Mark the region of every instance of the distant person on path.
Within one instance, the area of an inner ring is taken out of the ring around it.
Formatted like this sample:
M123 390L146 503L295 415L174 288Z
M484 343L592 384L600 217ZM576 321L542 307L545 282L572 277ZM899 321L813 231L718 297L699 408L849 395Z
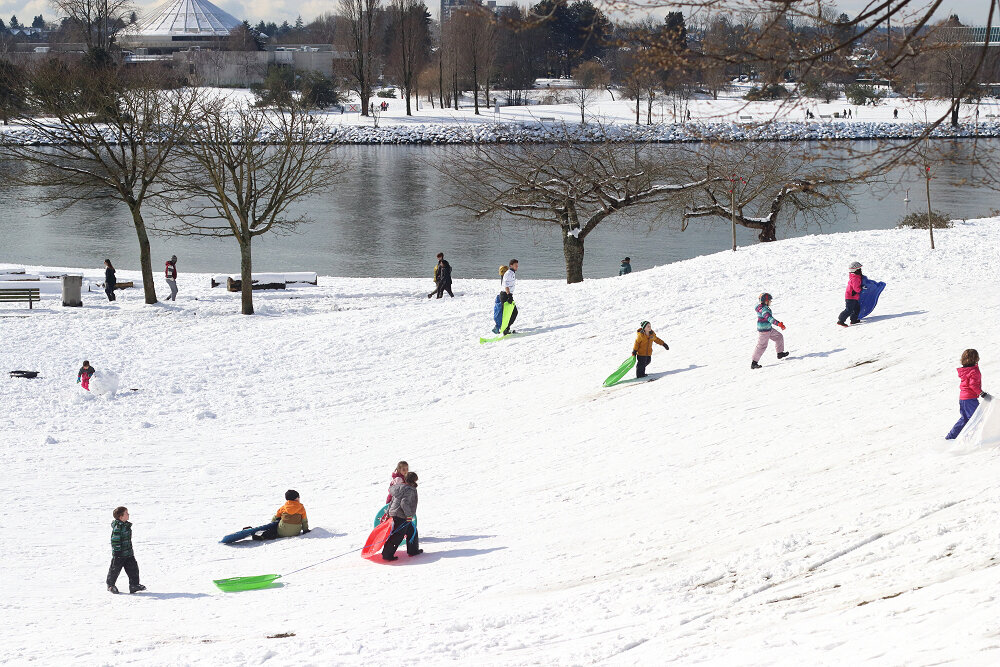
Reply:
M444 258L443 253L437 253L437 263L434 270L434 280L436 284L436 290L428 294L428 298L436 294L437 298L442 298L445 291L452 297L454 297L451 287L452 283L452 272L450 264Z
M898 109L894 109L893 112L893 117L894 119L898 119Z
M115 301L116 297L114 291L117 283L116 278L116 273L109 258L104 261L105 271L105 291L109 301Z
M95 374L96 371L94 367L90 366L89 361L84 360L82 366L79 371L77 381L85 390L89 391L89 385L91 377Z
M418 500L417 487L418 475L414 472L408 472L404 484L390 487L390 493L392 500L387 513L393 522L392 531L383 548L382 557L384 561L394 561L398 558L395 554L403 539L407 538L407 554L412 557L424 552L419 548L417 531L413 523L416 512Z
M495 305L494 319L496 325L492 332L496 334L501 334L503 305L507 302L514 304L513 293L516 280L516 271L519 264L517 259L512 259L506 267L500 267L499 271L501 278L501 290L496 300ZM502 332L504 336L511 332L511 327L516 319L518 314L518 310L515 304L507 328Z
M959 398L960 418L946 436L947 440L956 439L979 405L978 398L982 397L985 401L991 400L990 395L983 391L981 385L982 380L980 371L978 367L979 355L976 349L967 349L962 353L961 360L962 367L957 369L960 380L960 394Z
M790 354L784 350L783 335L771 327L776 326L784 331L785 325L774 318L770 306L772 296L768 293L762 293L759 298L759 302L756 308L757 320L758 341L752 357L751 369L757 369L763 367L758 363L767 348L769 341L774 341L778 359L783 359Z
M845 310L838 316L838 325L844 327L848 326L845 322L849 316L851 325L860 323L860 302L859 300L863 283L862 264L855 261L850 264L849 269L849 278L845 293L845 301L846 305Z
M392 496L391 491L392 487L405 483L406 476L409 471L408 464L406 461L399 461L393 473L392 472L389 488L390 493L387 497L386 502L388 504L392 502ZM385 516L388 517L388 512Z
M652 347L653 343L663 346L665 350L669 350L668 345L656 336L651 327L650 321L642 321L637 332L636 340L633 347L632 356L636 357L636 377L641 378L646 377L646 368L651 361Z
M300 501L300 496L296 490L288 490L285 494L285 503L279 508L271 519L272 523L277 522L276 526L268 528L251 536L255 541L274 539L280 537L291 537L310 532L305 508Z
M132 544L132 525L129 521L129 514L127 508L120 506L113 511L114 520L112 524L111 544L112 548L112 559L106 581L109 592L116 594L120 593L115 584L123 568L128 576L130 595L147 589L140 582L139 570L134 554Z
M619 274L617 275L622 276L631 273L632 269L630 263L630 259L631 258L627 257L622 260L620 267Z
M176 255L172 255L170 259L166 261L165 270L165 275L166 281L170 289L170 295L165 299L176 301L177 289L176 283L177 275L176 265L177 259Z

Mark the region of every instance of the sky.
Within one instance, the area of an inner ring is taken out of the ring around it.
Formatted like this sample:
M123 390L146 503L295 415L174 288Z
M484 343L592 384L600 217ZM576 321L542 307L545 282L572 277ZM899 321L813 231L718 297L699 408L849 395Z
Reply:
M280 22L286 20L293 23L298 14L308 21L323 13L336 11L339 4L336 0L216 0L216 4L239 19L249 19L253 24L261 20ZM34 15L41 14L48 20L52 20L55 15L49 0L10 1L0 0L0 16L7 24L12 15L16 15L21 23L30 23ZM957 13L964 24L985 25L990 0L945 0L939 13L943 19L952 13ZM868 4L868 0L840 0L835 3L838 8L852 16ZM439 0L426 0L433 17L438 15ZM138 1L137 5L141 8L150 9L159 3ZM500 0L499 4L512 4L511 0Z

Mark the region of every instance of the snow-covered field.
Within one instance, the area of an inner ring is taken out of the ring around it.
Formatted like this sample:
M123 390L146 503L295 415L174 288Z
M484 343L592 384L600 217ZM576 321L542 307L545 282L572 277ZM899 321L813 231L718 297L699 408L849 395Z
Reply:
M936 231L937 250L929 250L925 231L881 231L805 237L707 256L621 277L572 285L531 279L528 265L517 288L522 337L480 346L490 324L495 281L458 280L455 299L427 301L428 280L320 278L320 286L255 295L259 315L240 317L236 295L208 288L208 276L182 275L178 302L147 307L134 290L112 305L88 292L82 309L63 308L48 294L35 312L11 303L0 307L0 370L41 370L38 380L0 378L0 492L8 509L8 528L0 553L1 661L12 664L611 664L995 664L1000 657L996 597L1000 581L1000 461L994 448L956 455L942 439L958 415L956 366L963 348L979 349L985 390L1000 394L999 218ZM420 474L422 556L387 565L358 556L399 458ZM113 596L105 591L112 507L129 507L145 594ZM315 531L306 537L226 547L220 536L270 517L288 488L299 490ZM650 371L660 380L603 389L600 383L628 354L640 319L650 319L671 350L656 349ZM857 328L835 327L850 260L888 286L875 313ZM792 356L779 363L769 349L762 370L750 371L757 294L770 291ZM84 358L122 380L116 398L88 395L74 381ZM278 588L231 595L214 589L216 577L286 573Z
M750 86L743 83L715 100L706 95L672 104L666 97L654 103L651 124L647 124L646 100L640 103L640 125L635 124L635 102L607 92L595 93L585 109L586 124L581 124L580 106L572 102L573 91L561 88L531 90L531 104L516 106L481 106L480 114L475 114L471 98L462 98L460 110L433 108L423 99L410 117L406 116L404 99L371 98L374 104L389 103L388 111L379 112L377 119L354 112L316 112L328 129L324 141L347 144L452 144L518 142L552 142L570 136L579 141L602 141L609 136L618 141L689 142L694 141L906 139L922 135L928 122L934 122L949 113L946 101L888 97L875 107L851 105L845 98L830 103L808 98L794 98L787 101L748 102L742 98ZM935 128L932 135L941 138L1000 137L1000 100L990 99L960 106L960 126L954 128L946 121ZM47 143L47 139L33 130L16 124L0 127L0 134L10 141L28 144ZM249 102L254 99L249 89L209 89L230 99ZM807 120L806 109L815 116Z

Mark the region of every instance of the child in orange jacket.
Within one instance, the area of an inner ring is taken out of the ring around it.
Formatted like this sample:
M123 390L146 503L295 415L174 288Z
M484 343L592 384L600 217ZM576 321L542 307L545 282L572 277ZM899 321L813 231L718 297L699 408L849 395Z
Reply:
M276 512L271 520L277 524L251 536L253 540L267 540L279 537L291 537L310 532L305 508L300 501L298 492L294 490L288 490L285 494L286 501Z
M637 336L633 347L632 356L636 357L637 362L636 369L636 377L641 378L646 377L646 368L651 361L652 345L655 343L663 346L665 350L669 350L668 346L665 342L658 338L651 328L651 324L647 321L642 321L637 332Z

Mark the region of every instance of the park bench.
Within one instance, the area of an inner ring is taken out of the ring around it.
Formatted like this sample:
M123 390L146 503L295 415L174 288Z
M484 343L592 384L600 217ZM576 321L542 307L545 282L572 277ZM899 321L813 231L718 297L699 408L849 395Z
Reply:
M739 120L743 120L752 121L753 119L754 118L750 115L740 114L739 116Z
M29 309L33 309L33 302L40 302L40 291L38 288L14 289L0 288L0 302L27 302L29 305Z
M542 122L546 121L550 121L554 122L556 119L555 117L547 116L539 116L537 119Z
M821 114L818 116L822 119L832 119L832 116L829 114Z

